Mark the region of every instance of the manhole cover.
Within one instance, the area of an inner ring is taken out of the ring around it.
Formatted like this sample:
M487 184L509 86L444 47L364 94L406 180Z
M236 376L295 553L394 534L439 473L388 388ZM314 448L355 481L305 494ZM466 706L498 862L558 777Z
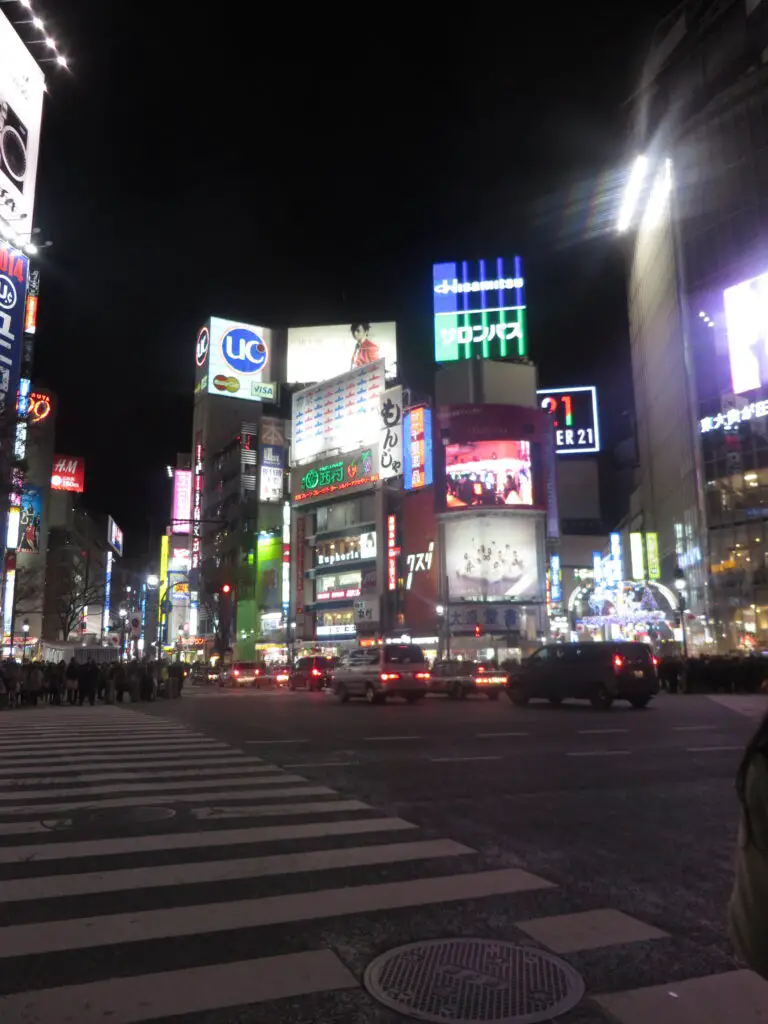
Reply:
M375 959L365 970L364 985L375 999L395 1011L419 1020L455 1024L534 1024L548 1022L576 1006L584 994L584 981L569 964L551 954L532 947L481 939L441 939L410 944L393 949Z

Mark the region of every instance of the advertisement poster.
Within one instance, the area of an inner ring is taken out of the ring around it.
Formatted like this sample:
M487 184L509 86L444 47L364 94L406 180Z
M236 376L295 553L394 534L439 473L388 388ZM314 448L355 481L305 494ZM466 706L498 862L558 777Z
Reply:
M415 490L431 485L433 481L432 412L430 408L425 406L417 406L405 412L403 423L403 464L404 486L405 490Z
M54 455L51 482L51 489L55 491L63 491L79 493L84 493L84 481L85 465L83 457L77 457Z
M207 374L208 382L207 389L209 394L261 402L273 402L277 400L278 385L270 380L272 369L272 330L214 317L210 321L209 335L201 340L199 335L196 350L196 360L203 358L203 363L197 363L202 368L206 354L208 361Z
M122 556L123 552L123 532L110 515L108 518L108 542L118 556Z
M768 272L759 276L742 282L725 290L723 294L725 318L733 391L737 394L758 389L768 384Z
M446 576L451 600L488 601L537 601L542 599L543 575L540 570L536 520L533 516L495 514L497 515L456 517L445 521Z
M339 325L290 328L288 332L287 367L287 383L310 383L321 382L384 359L387 379L391 379L397 376L396 322L357 322Z
M260 477L259 500L266 503L277 503L283 501L284 481L284 448L276 445L261 445L260 450Z
M486 508L522 506L531 507L533 503L533 477L531 459L531 444L527 441L484 441L465 444L451 444L446 447L446 503L448 509Z
M32 225L43 101L45 87L44 76L39 65L4 14L0 12L0 216L11 222ZM22 295L22 310L25 301Z
M380 400L385 388L383 359L336 378L331 382L304 389L293 396L292 419L292 454L293 464L308 462L329 452L343 454L378 441L380 425Z
M22 493L20 512L20 526L18 548L19 552L38 553L40 549L40 540L42 517L43 493L40 488L25 484Z

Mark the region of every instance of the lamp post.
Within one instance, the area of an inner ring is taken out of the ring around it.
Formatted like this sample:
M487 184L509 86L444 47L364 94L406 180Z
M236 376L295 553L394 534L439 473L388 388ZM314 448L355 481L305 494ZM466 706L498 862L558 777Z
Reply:
M126 622L128 613L126 607L120 607L119 614L121 622L120 643L120 660L125 661Z
M24 619L22 626L23 640L22 657L22 661L25 659L26 655L27 644L30 627L29 619Z
M682 635L683 657L685 662L687 662L688 656L688 650L687 635L685 625L686 589L686 583L684 574L682 569L678 568L675 572L674 583L675 588L678 594L678 598L680 617Z
M435 609L438 619L438 624L440 639L441 654L446 660L450 658L450 640L449 625L446 613L446 607L442 604L438 604ZM441 652L444 646L444 654Z

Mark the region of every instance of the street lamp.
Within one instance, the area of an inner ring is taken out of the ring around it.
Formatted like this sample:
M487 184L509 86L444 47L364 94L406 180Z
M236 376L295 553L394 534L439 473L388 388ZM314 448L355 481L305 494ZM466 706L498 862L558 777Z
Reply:
M160 580L157 574L149 574L146 580L148 588L152 589L156 589L159 585Z
M440 638L440 643L441 649L445 644L445 651L444 656L446 659L450 658L450 628L446 614L446 607L442 604L437 604L435 609L439 621L438 626L438 630Z
M685 612L686 602L685 597L686 585L685 576L683 570L678 567L675 572L674 581L674 586L678 594L679 609L682 635L683 653L684 662L687 662L688 656L688 647L686 630L685 625Z
M22 661L26 658L26 651L29 631L30 629L30 624L28 619L24 619L22 626L23 638Z
M120 660L125 661L126 624L126 621L128 613L126 608L120 607L119 614L121 621L120 648Z

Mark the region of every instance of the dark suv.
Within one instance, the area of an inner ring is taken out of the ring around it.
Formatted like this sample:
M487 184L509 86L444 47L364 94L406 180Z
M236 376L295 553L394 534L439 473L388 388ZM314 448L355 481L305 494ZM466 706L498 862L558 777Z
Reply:
M585 642L581 643L550 644L541 648L519 666L510 671L506 694L513 703L524 706L530 699L543 698L556 705L567 699L588 699L595 708L609 708L615 699L626 699L635 708L644 708L659 690L657 659L648 645L634 642Z
M288 684L289 689L305 688L309 690L320 690L330 684L334 662L333 658L321 656L307 656L298 659L291 672Z

